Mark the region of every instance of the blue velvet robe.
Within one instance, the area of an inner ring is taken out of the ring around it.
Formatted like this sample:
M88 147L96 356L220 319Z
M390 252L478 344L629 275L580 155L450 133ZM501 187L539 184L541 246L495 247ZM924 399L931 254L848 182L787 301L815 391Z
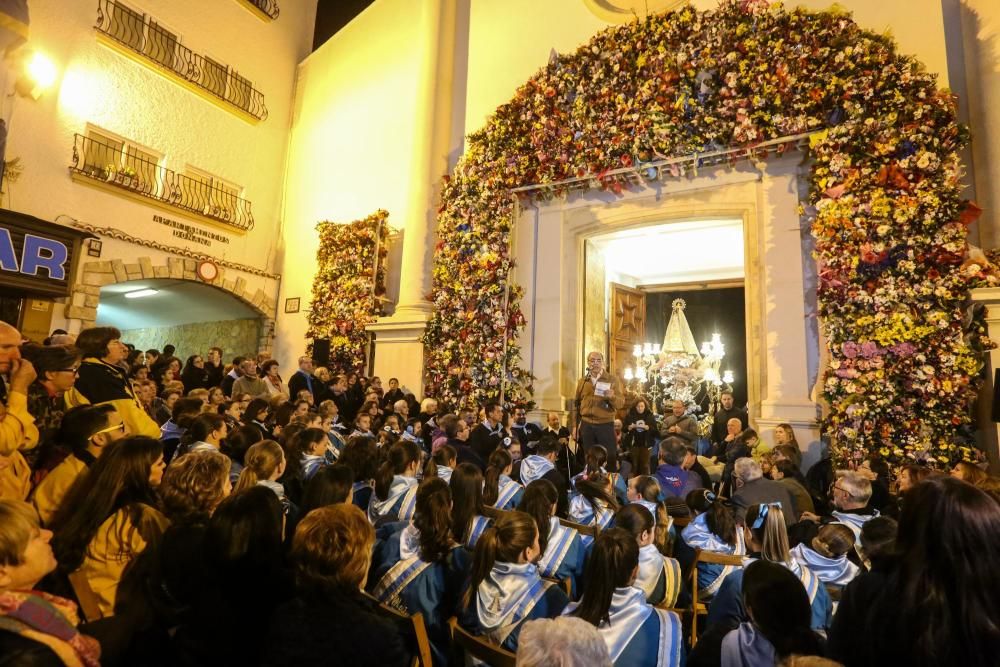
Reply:
M377 526L396 521L407 521L412 518L415 508L416 494L419 482L416 478L399 475L394 475L389 489L388 498L381 501L373 491L367 510L369 519L373 525Z
M471 565L471 554L457 544L442 561L427 564L419 558L419 532L408 522L399 522L385 525L377 531L377 539L369 572L368 589L379 601L409 614L422 613L430 641L435 665L446 665L450 639L447 621L456 611L461 593Z
M615 589L607 619L597 628L608 648L614 667L681 667L685 662L683 629L680 616L673 612L655 608L646 602L644 591L633 586ZM564 611L563 615L572 615L578 605L574 602Z
M595 501L598 509L595 515L594 506L585 496L577 494L570 498L568 514L569 520L585 526L591 526L596 525L601 531L611 527L614 517L614 511L599 500ZM588 549L594 539L589 536L580 536L584 544Z
M473 634L486 635L507 650L516 653L520 630L525 621L541 618L553 618L558 617L569 602L568 598L562 588L552 583L541 579L534 564L517 564L497 562L490 574L480 585L458 617L461 625Z
M494 506L495 508L503 510L513 510L520 504L524 491L523 487L504 473L499 476L499 490L498 499Z
M571 595L575 600L578 596L578 584L583 575L585 563L588 553L577 530L562 526L557 517L552 517L545 551L538 562L539 573L543 576L560 580L568 578L571 583Z

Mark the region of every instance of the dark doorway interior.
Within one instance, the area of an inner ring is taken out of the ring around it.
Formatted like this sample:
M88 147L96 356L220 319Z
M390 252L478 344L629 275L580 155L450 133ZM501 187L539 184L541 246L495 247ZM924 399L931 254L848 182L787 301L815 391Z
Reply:
M735 404L744 407L748 401L747 384L745 292L743 287L729 288L647 293L646 341L661 343L671 314L673 299L682 298L686 303L685 314L697 344L710 340L713 333L719 333L725 346L726 355L722 362L721 370L732 370L736 380L733 385Z

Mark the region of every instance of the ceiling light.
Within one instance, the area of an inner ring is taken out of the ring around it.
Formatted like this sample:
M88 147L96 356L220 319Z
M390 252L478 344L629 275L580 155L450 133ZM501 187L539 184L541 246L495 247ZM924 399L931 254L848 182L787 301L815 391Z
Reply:
M159 290L151 289L140 289L123 294L125 298L137 298L151 296L157 294Z

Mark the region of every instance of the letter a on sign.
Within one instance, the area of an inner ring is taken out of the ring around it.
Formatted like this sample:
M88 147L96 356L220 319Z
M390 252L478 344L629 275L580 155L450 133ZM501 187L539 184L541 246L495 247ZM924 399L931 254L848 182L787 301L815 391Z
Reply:
M21 273L29 275L37 275L40 268L45 269L52 280L66 280L65 264L68 258L69 249L61 242L32 235L26 233L22 256Z
M9 230L0 227L0 270L13 272L17 272L19 269L13 244Z

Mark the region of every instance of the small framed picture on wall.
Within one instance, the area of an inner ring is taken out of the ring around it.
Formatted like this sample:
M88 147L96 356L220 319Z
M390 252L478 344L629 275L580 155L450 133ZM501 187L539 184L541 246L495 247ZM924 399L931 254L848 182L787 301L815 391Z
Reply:
M286 298L284 306L284 312L287 314L298 313L300 310L300 298Z

